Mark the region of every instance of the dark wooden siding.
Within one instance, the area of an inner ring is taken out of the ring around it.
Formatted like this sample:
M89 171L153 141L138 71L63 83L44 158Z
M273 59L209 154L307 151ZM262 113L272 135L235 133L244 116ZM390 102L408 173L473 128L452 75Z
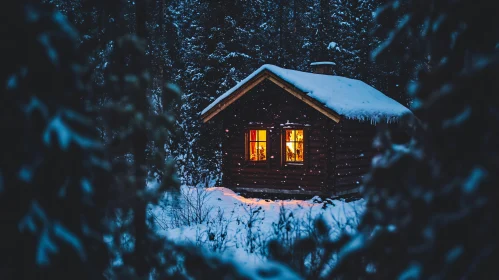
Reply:
M238 188L256 187L259 188L270 188L284 190L308 191L321 192L325 189L327 179L326 139L321 134L320 130L312 128L307 128L305 136L309 138L309 148L306 154L304 166L283 166L281 162L281 129L269 129L268 153L269 157L269 162L248 162L245 157L244 150L244 130L234 132L233 140L228 148L231 152L232 156L230 160L232 166L230 169L230 175L233 187Z
M328 147L332 128L336 126L334 122L277 86L269 82L265 82L248 93L229 107L219 115L223 119L225 139L223 146L223 185L236 189L252 188L263 190L275 190L279 192L324 194L328 187L328 164L329 160ZM306 152L303 166L284 166L282 156L282 140L281 135L285 127L304 130ZM256 129L260 127L267 129L267 148L268 162L250 162L246 160L245 147L245 132L250 128Z
M308 139L308 150L306 151L305 162L303 166L283 166L281 158L281 129L275 129L268 128L268 137L270 141L267 141L269 158L267 162L248 162L245 157L244 133L243 129L233 132L232 139L227 149L228 151L227 155L231 154L231 158L226 162L231 162L232 166L228 169L233 187L238 188L246 188L250 187L288 190L322 192L326 186L327 174L327 161L326 152L327 140L319 129L313 128L305 128L305 135Z
M369 170L372 159L376 152L372 145L376 132L376 127L369 123L363 123L356 121L342 119L334 131L335 145L335 155L333 159L334 171L330 175L330 180L334 182L334 189L333 193L347 193L360 187L364 176Z

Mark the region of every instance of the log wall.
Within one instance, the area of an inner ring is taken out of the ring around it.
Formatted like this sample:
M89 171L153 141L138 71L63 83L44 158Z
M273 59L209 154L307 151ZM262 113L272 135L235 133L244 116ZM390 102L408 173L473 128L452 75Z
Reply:
M377 151L373 148L372 143L376 133L376 127L368 123L362 123L355 121L342 119L334 131L335 147L335 152L330 163L331 167L334 171L329 174L329 179L334 186L333 193L346 193L356 191L361 186L364 176L369 170L372 159Z
M222 116L225 138L223 145L223 184L237 190L305 194L322 194L328 190L328 170L329 155L327 151L331 132L335 122L270 82L264 82L235 102L216 117ZM304 129L305 139L305 156L303 165L284 164L282 149L283 145L282 132L286 129ZM267 162L252 162L246 160L245 145L245 132L249 129L262 129L267 129Z

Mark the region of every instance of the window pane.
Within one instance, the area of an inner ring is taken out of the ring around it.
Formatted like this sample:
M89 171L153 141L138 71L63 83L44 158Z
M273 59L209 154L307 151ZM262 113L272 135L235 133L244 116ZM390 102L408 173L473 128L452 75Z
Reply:
M251 161L256 161L258 160L257 147L257 142L250 142L250 149L249 154L250 152L249 159Z
M294 143L292 142L286 142L286 161L294 161L295 157L295 150Z
M304 162L304 144L303 140L304 138L304 134L303 130L285 130L285 160L291 162Z
M296 135L296 140L294 141L303 141L303 130L297 130L295 131Z
M258 144L258 160L266 160L266 142L257 142Z
M249 155L248 157L250 161L265 161L267 156L266 137L266 130L249 130Z
M302 162L304 157L304 147L303 142L296 142L296 161L298 161Z
M258 141L266 141L266 130L258 130Z
M257 141L257 130L250 130L250 141Z

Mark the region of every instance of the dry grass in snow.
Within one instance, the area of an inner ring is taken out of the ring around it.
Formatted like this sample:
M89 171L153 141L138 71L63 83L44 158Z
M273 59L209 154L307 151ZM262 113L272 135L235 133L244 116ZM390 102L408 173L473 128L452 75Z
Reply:
M226 188L216 187L206 189L182 186L180 194L176 194L177 199L173 199L174 194L168 194L160 206L150 210L150 214L154 215L158 230L171 240L181 243L185 242L194 243L214 253L220 253L223 257L233 258L246 265L252 265L261 264L268 256L268 242L273 239L278 241L285 246L290 245L298 238L314 234L314 219L322 217L330 227L330 238L336 238L341 231L351 232L355 231L358 220L364 208L364 199L348 202L341 200L329 200L323 201L316 197L310 200L269 200L243 197Z

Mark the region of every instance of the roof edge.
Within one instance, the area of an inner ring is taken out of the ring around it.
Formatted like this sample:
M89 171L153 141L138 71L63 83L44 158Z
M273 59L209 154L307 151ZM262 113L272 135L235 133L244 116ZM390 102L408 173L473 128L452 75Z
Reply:
M204 124L211 119L216 115L234 102L257 85L267 78L267 74L271 72L266 69L260 69L259 68L260 72L256 73L258 70L253 73L255 77L251 77L249 80L235 86L224 94L233 90L233 91L225 97L221 99L217 99L207 106L208 110L204 109L201 113L201 117ZM210 108L209 108L213 103L217 103Z

